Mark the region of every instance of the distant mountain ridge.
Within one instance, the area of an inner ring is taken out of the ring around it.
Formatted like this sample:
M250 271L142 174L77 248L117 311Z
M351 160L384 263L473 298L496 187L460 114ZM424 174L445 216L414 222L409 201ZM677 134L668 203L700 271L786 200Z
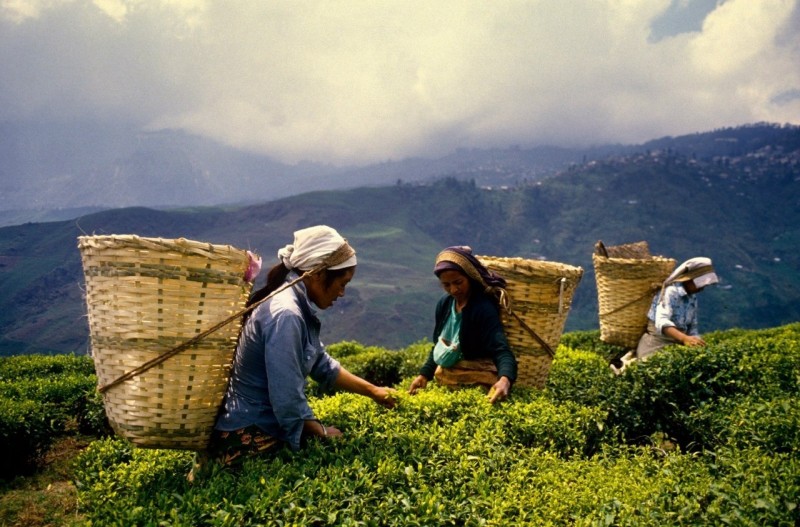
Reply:
M397 348L430 336L434 302L442 294L431 271L434 256L444 246L468 243L479 254L547 259L581 266L586 270L567 320L567 330L597 328L597 306L591 255L596 240L612 245L646 239L652 252L681 260L700 255L712 257L723 283L701 294L701 330L772 327L800 319L800 133L800 127L753 125L651 143L571 165L555 175L487 189L480 177L488 167L468 163L448 177L428 181L397 177L391 185L305 193L250 206L172 210L129 208L100 211L67 221L0 227L0 354L86 352L88 335L81 289L83 280L75 238L82 234L138 234L144 236L183 237L253 249L263 255L266 268L275 262L275 254L296 229L321 222L336 227L353 243L359 254L359 269L346 297L331 310L322 312L324 341L356 340L364 344ZM507 153L501 174L514 177Z
M512 147L504 149L462 149L437 159L412 158L358 167L339 167L310 163L286 165L259 154L239 150L176 130L145 132L129 127L89 122L36 125L2 121L0 125L0 226L66 216L58 212L64 209L89 208L214 206L263 202L311 191L392 185L398 180L406 182L423 182L446 176L474 179L479 186L518 186L549 177L572 166L616 155L670 148L677 152L700 157L739 155L759 140L765 145L785 141L792 128L764 125L726 129L674 138L661 138L639 145L603 145L587 148L566 148L543 146L532 148Z

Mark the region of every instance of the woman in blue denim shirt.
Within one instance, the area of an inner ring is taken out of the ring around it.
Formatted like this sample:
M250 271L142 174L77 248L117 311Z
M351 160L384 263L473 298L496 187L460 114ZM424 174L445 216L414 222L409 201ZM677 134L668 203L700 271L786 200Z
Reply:
M300 448L302 438L315 436L325 439L343 435L337 428L324 425L315 418L306 398L306 377L310 377L326 388L336 388L369 397L382 406L390 408L395 404L392 389L376 386L350 373L328 354L319 338L320 322L316 315L316 309L327 309L342 296L356 269L356 253L335 230L326 226L314 226L294 232L294 243L278 251L280 262L269 271L266 286L254 293L247 305L261 302L244 321L237 347L228 388L213 434L211 452L225 464L234 464L246 454L260 454L285 444L295 450Z

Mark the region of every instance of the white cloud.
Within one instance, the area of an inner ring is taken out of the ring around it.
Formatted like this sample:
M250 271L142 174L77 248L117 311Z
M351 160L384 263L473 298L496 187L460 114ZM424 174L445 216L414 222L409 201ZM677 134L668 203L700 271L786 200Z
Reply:
M34 19L39 17L43 11L47 11L59 5L71 2L73 0L0 0L0 15L10 21L18 24L30 19Z
M130 120L151 127L181 127L234 145L265 152L285 161L369 162L408 156L441 154L456 147L645 141L652 138L756 121L800 122L800 99L780 96L800 89L800 32L797 0L729 0L716 6L704 19L702 29L651 41L651 25L672 6L671 0L583 0L548 2L541 0L371 2L360 1L233 2L144 0L45 1L0 0L0 118L93 117Z
M123 22L128 12L128 9L125 3L121 0L93 0L93 4L103 12L117 22Z

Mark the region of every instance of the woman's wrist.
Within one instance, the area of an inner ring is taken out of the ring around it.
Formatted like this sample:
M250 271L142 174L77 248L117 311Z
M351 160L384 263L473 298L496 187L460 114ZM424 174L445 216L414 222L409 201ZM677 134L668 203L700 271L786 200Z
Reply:
M371 399L376 401L379 397L380 391L379 387L370 383L368 387L367 391L365 395Z
M319 425L318 433L316 434L320 437L328 437L328 432L327 427L319 420L317 419L313 420Z

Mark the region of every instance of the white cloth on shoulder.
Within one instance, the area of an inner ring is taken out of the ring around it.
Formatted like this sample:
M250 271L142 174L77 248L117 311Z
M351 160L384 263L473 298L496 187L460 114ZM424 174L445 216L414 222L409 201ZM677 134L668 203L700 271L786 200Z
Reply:
M322 263L329 256L347 241L333 228L323 225L318 225L295 231L294 236L294 243L287 245L278 251L278 258L288 270L297 269L304 271L312 269ZM357 262L355 254L342 263L329 267L333 270L355 266Z

